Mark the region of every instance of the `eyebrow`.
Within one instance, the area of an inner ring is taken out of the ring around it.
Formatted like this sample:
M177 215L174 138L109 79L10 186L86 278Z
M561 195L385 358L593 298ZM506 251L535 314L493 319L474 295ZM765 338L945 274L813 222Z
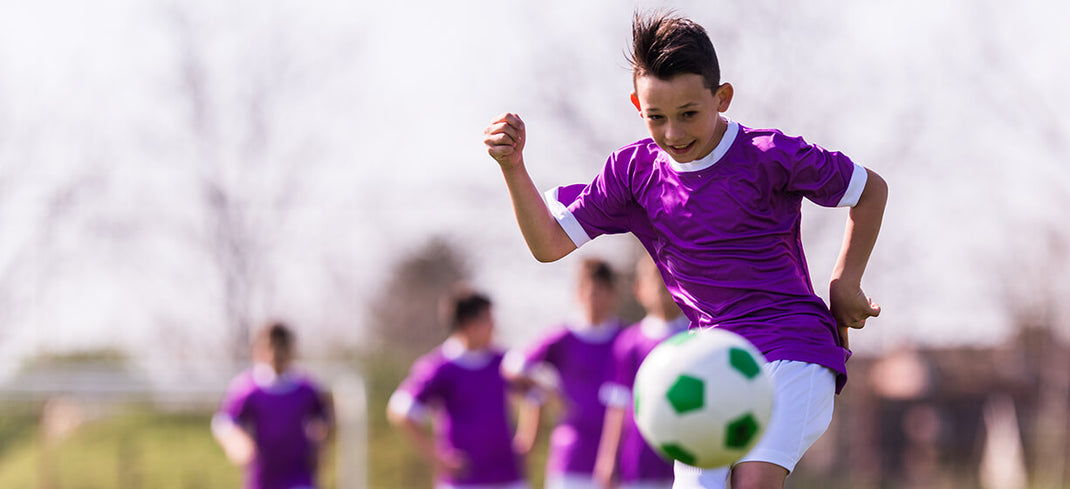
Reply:
M692 101L684 104L676 108L676 110L680 110L687 109L700 104ZM651 107L646 109L649 112L660 112L662 109L655 107Z

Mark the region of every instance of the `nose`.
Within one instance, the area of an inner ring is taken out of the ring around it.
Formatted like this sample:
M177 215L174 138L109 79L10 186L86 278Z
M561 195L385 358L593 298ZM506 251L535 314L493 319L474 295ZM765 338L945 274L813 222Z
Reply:
M678 141L685 137L686 133L681 125L673 122L669 122L666 126L665 131L665 137L666 141L673 142Z

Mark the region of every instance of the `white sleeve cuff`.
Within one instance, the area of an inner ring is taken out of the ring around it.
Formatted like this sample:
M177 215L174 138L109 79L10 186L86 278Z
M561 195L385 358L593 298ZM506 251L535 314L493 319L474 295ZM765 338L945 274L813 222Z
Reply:
M591 239L575 217L568 209L567 207L558 200L558 192L560 187L555 187L544 192L544 198L550 211L553 216L565 231L577 248L591 240Z
M423 422L427 417L426 409L409 393L404 391L394 391L388 402L388 408L391 412L417 422Z
M228 415L223 413L216 413L211 420L211 432L218 437L223 436L237 427L237 423Z
M603 404L608 407L625 408L629 406L632 401L632 393L630 389L619 384L609 382L602 385L599 391L599 397Z
M503 373L510 377L520 376L526 373L527 368L526 361L523 354L515 350L509 350L504 357L501 366Z
M856 205L862 193L868 178L868 171L863 167L855 162L854 167L848 187L840 201L836 207L852 207Z

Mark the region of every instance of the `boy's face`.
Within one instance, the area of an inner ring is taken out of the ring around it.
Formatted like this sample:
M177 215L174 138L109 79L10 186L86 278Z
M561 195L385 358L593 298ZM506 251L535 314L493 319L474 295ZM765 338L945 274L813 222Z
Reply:
M611 313L615 309L616 295L615 290L608 285L594 280L589 277L581 277L577 284L577 298L580 305L588 314L596 318L603 318Z
M728 109L732 95L732 86L726 83L721 85L715 92L706 87L702 75L686 73L677 75L667 80L647 75L636 77L636 91L632 96L633 102L645 121L654 141L676 161L680 163L690 162L707 156L715 149L724 132L725 124L718 114Z
M272 344L264 339L256 343L254 350L254 358L258 361L266 364L270 366L279 374L287 370L293 359L293 353L290 348Z
M467 337L470 347L474 349L484 348L490 345L493 340L495 323L493 313L491 308L487 308L476 317L471 319L463 328L463 334Z

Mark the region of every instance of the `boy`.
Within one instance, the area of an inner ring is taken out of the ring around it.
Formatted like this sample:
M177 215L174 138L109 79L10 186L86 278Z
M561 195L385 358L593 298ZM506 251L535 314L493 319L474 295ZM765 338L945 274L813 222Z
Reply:
M500 372L503 353L492 346L494 323L489 297L472 291L460 289L453 292L446 305L445 311L452 333L444 343L415 362L409 375L390 398L387 411L388 419L409 437L435 471L435 489L526 489L527 485L523 482L520 461L512 447L507 400L507 385ZM429 413L434 416L434 441L429 437L423 423Z
M646 444L634 421L634 403L631 390L638 369L645 357L662 341L688 328L689 323L665 286L656 265L646 253L637 261L634 294L647 313L640 322L624 330L613 343L612 374L604 389L607 396L607 408L595 473L596 479L603 488L619 487L623 489L669 489L673 483L673 465L663 459Z
M254 366L234 379L227 391L219 411L212 419L212 432L231 461L246 468L245 488L250 489L314 489L320 447L328 435L331 419L328 406L316 384L307 376L296 372L292 367L295 350L294 335L286 325L276 322L265 327L254 340L253 349Z
M620 331L620 324L614 315L616 300L616 274L607 262L589 257L581 263L576 292L582 315L578 320L550 330L528 348L509 352L502 373L522 385L537 385L537 370L546 365L556 372L559 383L558 391L565 403L565 413L556 424L551 435L545 488L550 489L595 489L593 474L606 406L600 396L600 390L608 378L612 344ZM539 400L529 395L521 410L518 433L518 449L526 454L534 443L538 426ZM545 385L540 390L550 390Z
M559 188L543 202L526 169L522 153L525 142L524 124L515 114L505 114L485 129L485 144L503 172L520 229L533 255L540 261L556 261L599 234L633 232L656 261L670 291L694 328L722 327L743 335L767 357L777 391L772 421L757 447L732 468L703 471L677 462L674 488L724 487L729 478L734 489L780 488L803 453L829 426L834 396L846 381L847 328L860 328L881 309L861 291L860 281L880 228L888 187L876 173L853 163L849 158L776 131L753 129L722 117L732 100L733 86L721 82L716 55L704 28L686 19L662 13L655 16L637 16L633 24L633 102L652 137L616 150L591 184ZM842 247L830 283L828 307L813 291L802 250L800 236L801 200L805 197L822 206L851 206Z

